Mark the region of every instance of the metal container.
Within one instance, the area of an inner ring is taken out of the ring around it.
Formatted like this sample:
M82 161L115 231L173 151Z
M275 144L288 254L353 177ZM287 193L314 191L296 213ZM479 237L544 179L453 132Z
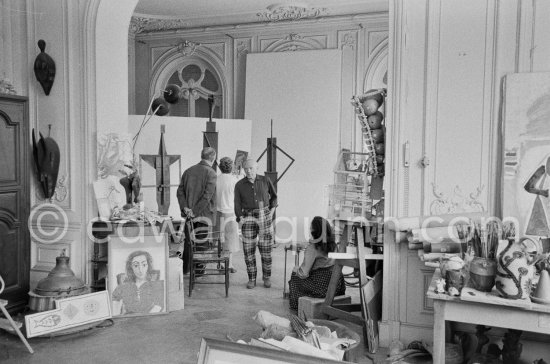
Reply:
M41 311L47 309L51 309L55 298L68 297L88 293L89 289L81 279L77 278L73 272L69 267L69 257L64 255L64 250L60 256L56 257L56 266L50 272L47 277L39 281L34 291L29 293L30 300L29 304L30 310Z

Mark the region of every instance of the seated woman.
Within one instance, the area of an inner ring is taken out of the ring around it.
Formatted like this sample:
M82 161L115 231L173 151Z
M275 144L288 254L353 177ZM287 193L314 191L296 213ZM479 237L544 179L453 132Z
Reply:
M289 283L289 294L290 308L294 310L298 310L298 301L299 297L306 296L317 298L325 298L331 278L334 260L328 258L328 253L336 251L336 245L332 228L327 220L317 215L312 221L310 229L311 238L307 247L304 253L304 260L300 266L294 268ZM341 295L345 294L345 284L343 276L341 276L337 286L336 295Z

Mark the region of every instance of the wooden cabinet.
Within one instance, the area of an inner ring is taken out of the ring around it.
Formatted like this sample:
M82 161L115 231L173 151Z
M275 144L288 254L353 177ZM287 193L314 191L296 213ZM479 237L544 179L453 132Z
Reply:
M13 311L23 309L27 303L29 287L29 252L30 240L27 225L29 213L29 199L30 171L31 165L29 161L30 147L27 98L0 94L0 235L0 272L6 284L6 288L1 297L9 302L8 310Z

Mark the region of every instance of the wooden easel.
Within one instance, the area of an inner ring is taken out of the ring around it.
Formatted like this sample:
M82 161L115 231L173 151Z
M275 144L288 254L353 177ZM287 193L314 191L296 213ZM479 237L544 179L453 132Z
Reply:
M11 316L8 312L5 307L8 303L8 301L0 298L0 309L4 316L5 316L7 321L12 327L26 347L31 354L35 353L20 330L20 326L13 320ZM4 289L5 283L0 275L0 294ZM3 324L0 320L0 325L4 325Z
M374 343L378 330L374 328L374 324L377 324L378 319L370 316L371 311L369 301L372 298L379 298L378 294L381 290L381 275L377 274L375 278L366 276L366 259L371 260L383 260L383 254L370 254L365 247L365 242L370 243L370 236L364 232L368 226L364 222L350 221L341 221L345 224L340 241L338 253L335 258L335 263L324 303L321 308L321 312L331 317L339 318L362 326L365 340L365 343L369 342L369 351L375 352L378 345ZM334 303L335 294L342 271L343 266L347 266L355 268L359 270L358 281L358 286L360 290L360 303ZM347 252L349 238L352 233L355 233L356 249L355 254ZM363 290L370 281L373 287L368 287L370 292L366 297ZM351 312L360 312L361 316L356 315Z

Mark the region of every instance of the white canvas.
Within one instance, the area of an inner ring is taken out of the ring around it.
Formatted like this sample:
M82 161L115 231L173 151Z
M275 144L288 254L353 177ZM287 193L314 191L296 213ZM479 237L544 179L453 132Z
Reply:
M546 164L547 160L550 156L550 73L519 73L506 76L503 121L504 140L502 201L503 205L503 218L510 217L517 218L519 236L532 235L549 235L550 233L546 226L550 226L550 217L548 213L550 200L544 196L527 191L526 185L531 178L537 189L548 191L550 184L550 171L546 170L539 178L533 176L535 171ZM536 231L528 227L535 209L539 213Z
M277 217L296 221L296 229L286 222L277 223L276 228L277 240L293 239L302 240L309 238L309 221L316 215L326 217L328 209L327 186L333 182L333 168L336 163L339 150L339 122L341 93L341 50L313 50L305 51L247 54L245 112L246 119L252 120L252 157L256 159L265 150L270 133L270 123L273 118L273 137L277 137L277 145L297 160L278 183L279 206L277 210ZM277 169L279 176L289 163L289 159L280 152L277 152ZM266 169L266 155L260 162L258 173L263 174Z

